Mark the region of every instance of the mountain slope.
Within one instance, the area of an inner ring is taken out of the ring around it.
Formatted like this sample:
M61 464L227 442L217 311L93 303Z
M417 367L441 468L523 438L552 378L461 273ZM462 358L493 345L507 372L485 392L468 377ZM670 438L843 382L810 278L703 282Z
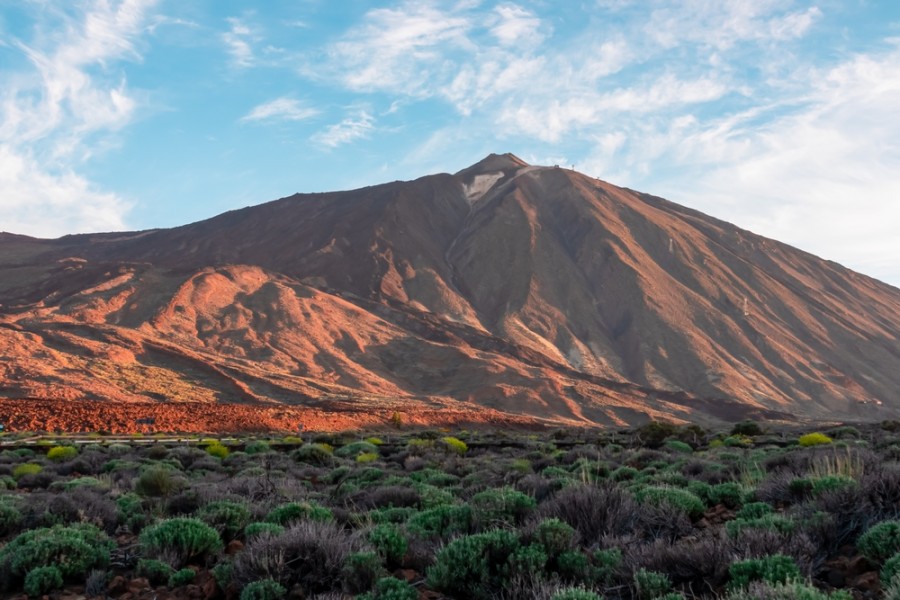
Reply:
M900 380L900 290L662 199L623 189L566 169L530 166L512 155L492 155L466 170L346 192L298 195L169 230L73 236L47 241L0 233L0 396L135 401L314 405L341 402L358 411L458 407L477 412L483 408L566 422L621 424L652 418L699 419L765 414L806 418L877 418L897 411Z

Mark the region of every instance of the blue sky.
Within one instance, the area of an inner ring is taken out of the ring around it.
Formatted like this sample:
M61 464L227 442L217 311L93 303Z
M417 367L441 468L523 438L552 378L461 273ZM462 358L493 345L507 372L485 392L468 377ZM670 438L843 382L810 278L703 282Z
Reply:
M513 152L533 164L564 164L619 185L661 195L900 286L900 3L895 0L596 0L499 2L471 0L378 2L309 0L250 2L227 0L0 0L0 230L52 238L66 233L175 226L295 193L343 189L461 169L491 152Z

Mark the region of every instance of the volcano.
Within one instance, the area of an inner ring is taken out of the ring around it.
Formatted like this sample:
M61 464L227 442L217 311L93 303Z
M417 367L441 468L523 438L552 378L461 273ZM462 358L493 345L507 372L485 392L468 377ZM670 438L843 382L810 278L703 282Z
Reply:
M900 413L900 290L807 253L657 197L625 189L565 168L533 166L507 153L492 155L465 170L343 192L299 194L173 229L66 236L52 241L0 233L0 418L17 428L101 428L127 430L137 415L159 415L173 429L278 428L302 419L333 427L386 423L392 418L424 423L480 421L624 426L652 419L701 422L761 418L825 420L886 418Z

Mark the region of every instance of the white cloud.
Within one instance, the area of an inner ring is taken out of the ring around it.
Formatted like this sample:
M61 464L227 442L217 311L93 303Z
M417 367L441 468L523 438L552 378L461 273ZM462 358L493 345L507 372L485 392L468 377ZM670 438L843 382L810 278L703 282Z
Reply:
M360 110L354 115L346 118L339 123L330 126L312 137L313 142L329 148L334 148L367 137L374 128L374 118L367 110Z
M298 100L285 97L281 97L259 105L253 108L248 114L241 118L241 121L258 121L271 120L298 121L307 119L318 114L318 110L311 107L303 106Z
M221 34L221 38L225 45L234 65L241 68L252 67L256 61L252 45L253 42L259 41L259 37L250 26L249 26L242 20L236 17L230 17L226 19L230 26L230 30Z
M540 32L541 20L531 12L513 4L506 4L495 7L494 11L497 17L497 23L491 27L490 31L503 46L517 46L521 49L521 45L532 46L536 45L542 41L543 36Z
M3 193L0 197L0 219L10 230L35 235L52 235L74 231L103 230L122 227L129 203L113 193L100 191L76 171L79 165L91 156L96 143L105 144L103 136L121 129L134 118L136 102L129 92L123 77L114 73L110 65L120 60L140 60L140 55L134 44L141 34L154 0L124 0L116 2L96 0L74 15L64 10L41 8L33 42L16 41L15 45L29 61L31 70L1 72L6 83L0 95L0 177Z

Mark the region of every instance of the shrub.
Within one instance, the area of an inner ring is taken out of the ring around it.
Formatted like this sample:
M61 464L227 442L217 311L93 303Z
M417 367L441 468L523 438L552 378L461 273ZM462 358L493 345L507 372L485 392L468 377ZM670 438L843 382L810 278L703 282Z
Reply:
M563 552L572 548L576 533L573 527L557 518L552 518L543 520L539 523L535 532L535 537L539 543L543 546L551 557L556 556Z
M674 507L680 510L686 514L692 519L697 519L702 516L706 508L702 500L694 494L686 490L669 487L649 486L637 492L637 498L640 502L658 506L664 503Z
M513 553L518 544L517 536L513 532L502 530L495 530L487 532L458 538L452 541L439 551L432 566L427 569L427 579L430 586L442 592L476 600L488 600L492 593L502 589L509 556Z
M183 481L175 476L171 468L159 465L155 465L148 468L143 471L138 478L135 484L135 492L142 496L149 497L163 497L167 496L178 489L183 486Z
M764 516L752 519L737 518L726 523L726 531L730 537L736 537L746 530L761 530L777 532L786 534L794 531L797 525L790 519L778 514L766 514Z
M594 579L600 583L607 584L613 579L622 562L622 551L616 547L611 549L606 549L596 550L593 555L594 571Z
M744 505L741 509L736 512L735 516L736 518L748 520L763 517L774 512L774 510L772 506L765 502L752 502Z
M883 589L889 587L899 573L900 575L900 553L899 553L886 560L880 572L880 577Z
M139 538L144 554L154 556L164 556L175 562L172 566L179 567L185 564L190 560L219 551L224 546L217 531L199 519L193 518L174 518L164 520L144 529Z
M736 508L743 504L745 493L743 486L735 482L725 482L712 486L710 493L710 503L717 504L721 503L730 508Z
M12 474L13 478L18 481L21 478L26 475L32 475L40 473L44 468L39 464L33 463L24 463L19 465L18 465L13 469Z
M430 538L435 537L446 538L454 534L467 533L471 530L472 518L472 508L467 505L443 505L414 514L407 522L407 528L412 534L424 538Z
M168 580L168 587L171 588L181 587L190 584L194 580L196 575L195 571L189 568L184 568L172 573Z
M665 442L665 447L673 452L689 454L693 452L693 448L688 444L682 441L678 440L669 440Z
M333 520L333 513L328 509L312 503L307 503L291 502L279 506L271 510L265 517L265 521L286 526L302 520L325 521Z
M373 452L364 453L360 454L356 457L356 462L360 464L365 464L370 463L376 461L379 457L378 453Z
M217 441L208 444L205 448L206 453L214 457L222 459L226 458L230 454L230 450L225 446Z
M357 593L371 589L375 582L386 573L379 556L373 551L351 553L345 561L343 569L343 585L348 592Z
M865 557L874 562L880 564L900 551L900 521L894 520L889 520L877 524L869 528L859 539L857 543L858 549Z
M725 600L853 600L853 596L844 590L836 591L830 594L821 591L810 585L800 582L793 582L782 584L771 584L762 581L752 583L746 588L734 589L725 596Z
M566 588L555 593L551 598L551 600L603 600L603 598L594 592L581 588Z
M731 435L755 436L763 434L763 429L758 423L749 420L745 420L734 425L731 431Z
M333 458L332 456L333 450L328 444L322 443L311 443L303 445L292 453L292 457L299 462L305 462L311 464L324 465L332 462Z
M263 454L271 450L270 444L265 441L261 440L256 440L251 442L250 442L245 446L244 451L246 454L251 455Z
M798 444L802 447L808 447L828 444L832 443L832 439L823 433L817 432L806 434L798 438Z
M749 436L737 434L739 435L729 435L722 440L722 444L727 447L750 448L753 444L753 440Z
M448 436L441 439L441 440L447 448L450 451L460 455L467 453L468 448L467 444L461 440L454 437Z
M507 570L510 577L518 575L534 576L542 574L548 561L548 557L543 547L538 544L531 544L524 546L520 546L509 556Z
M337 449L333 455L345 458L353 458L357 457L361 454L372 453L378 454L378 450L377 446L367 441L356 441Z
M247 525L244 530L245 538L249 539L253 537L265 534L274 535L278 535L284 531L284 527L280 524L268 522L255 522Z
M78 449L72 446L56 446L47 451L47 458L56 462L61 462L73 459L78 455Z
M602 484L598 486L578 485L565 488L548 501L544 502L540 508L540 515L546 517L555 517L567 523L577 531L585 544L590 545L605 535L623 535L632 531L636 522L637 507L632 496L620 487L610 484Z
M168 582L170 577L176 572L170 565L162 561L154 559L140 559L137 564L136 571L137 575L144 577L152 584L157 585L161 585Z
M361 543L358 535L347 532L340 526L330 521L324 522L305 520L297 523L277 536L259 536L249 541L242 552L237 554L234 563L234 578L240 585L271 577L288 590L299 584L309 596L339 589L344 578L343 569L349 555L366 549Z
M641 600L652 600L668 592L671 586L671 582L666 574L644 569L641 569L634 573L633 578L637 597Z
M240 600L280 600L285 597L287 590L277 582L271 579L265 579L253 582L244 587L240 595Z
M408 548L408 543L400 528L392 524L382 524L374 527L368 534L368 539L372 544L380 555L389 563L398 564L406 553Z
M203 521L217 530L223 539L231 540L246 526L250 519L250 511L245 503L222 500L212 502L203 507L197 512L197 516Z
M800 578L801 574L796 562L790 557L779 554L734 562L729 568L730 586L734 588L745 587L752 581L761 580L771 583L785 583L791 580Z
M63 577L59 568L55 566L43 566L34 568L27 573L24 582L24 590L28 596L35 597L41 596L51 591L62 587L63 583Z
M474 495L468 504L472 507L472 518L477 527L496 526L502 523L512 524L521 522L527 514L535 508L536 502L534 498L509 487L484 490Z
M41 528L29 530L20 534L0 549L0 572L15 577L22 577L35 568L49 566L56 566L64 578L78 574L83 575L94 567L101 567L108 563L111 551L115 546L102 531L93 525L77 524L70 526L57 525L50 528Z
M415 600L419 597L415 588L405 581L400 580L393 577L385 577L378 580L373 591L373 592L359 596L356 600Z
M0 536L4 536L16 529L22 520L22 513L15 507L6 503L0 503Z
M556 558L556 570L564 581L571 582L589 582L592 578L591 566L587 557L581 552L577 550L570 550L560 553Z

